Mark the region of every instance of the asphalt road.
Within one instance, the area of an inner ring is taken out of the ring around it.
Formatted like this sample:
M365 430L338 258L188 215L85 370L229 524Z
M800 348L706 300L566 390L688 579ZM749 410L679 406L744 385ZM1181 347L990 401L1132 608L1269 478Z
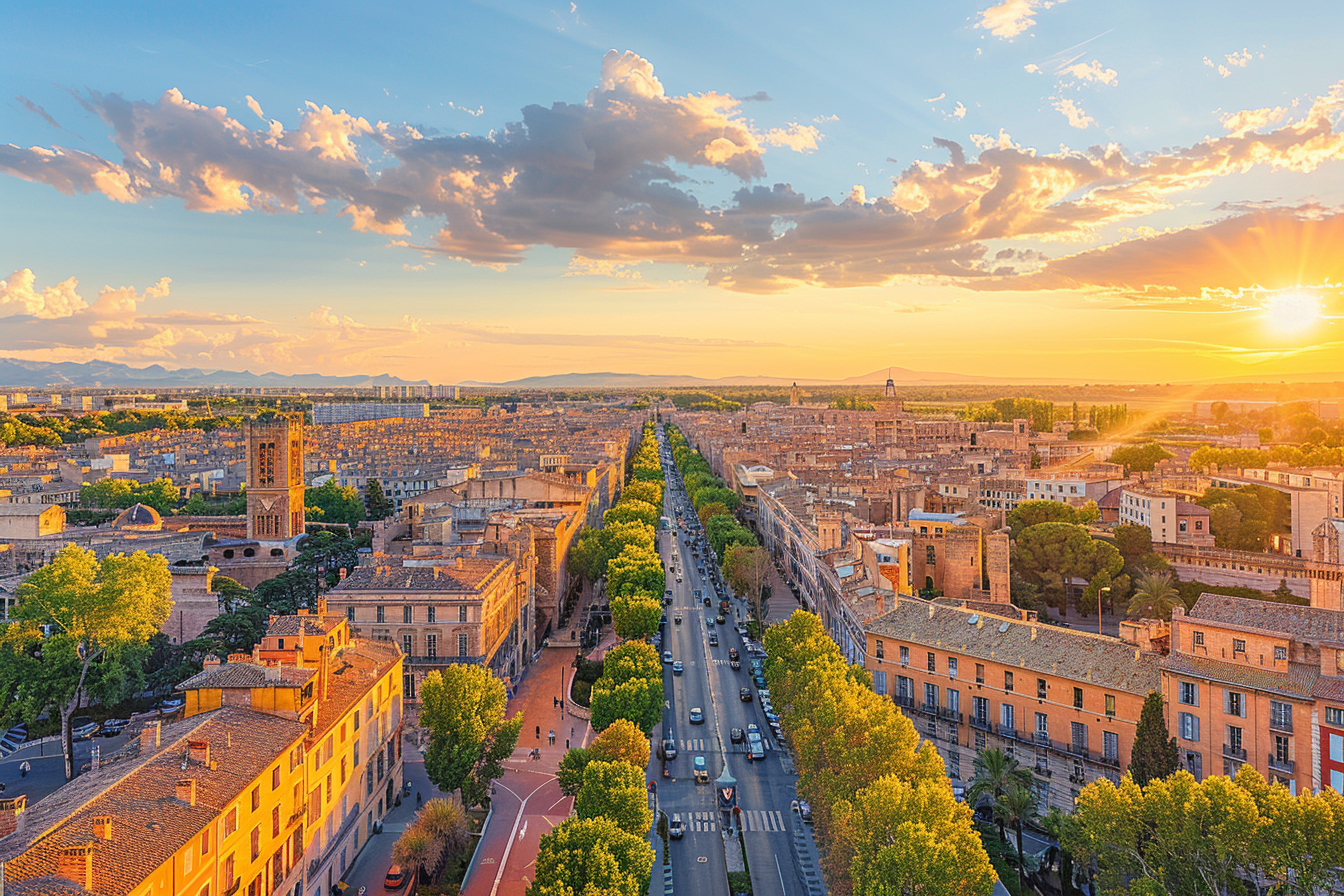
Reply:
M672 533L660 533L659 546L665 564L674 566L667 583L674 592L662 648L684 664L684 674L674 675L670 664L664 664L666 704L663 726L677 742L678 756L668 764L672 778L660 781L659 808L670 816L679 813L686 826L685 838L670 845L676 893L715 894L726 893L724 816L716 809L714 781L726 767L738 783L738 805L755 896L809 896L807 868L815 869L816 856L809 830L791 810L797 787L786 750L772 738L751 678L743 640L734 630L734 617L721 627L710 622L719 611L713 587L699 572L691 550L692 534L676 525L675 510L680 505L684 519L693 515L675 472L669 476L665 512L673 522ZM731 728L745 728L751 722L759 726L766 746L765 760L749 761L744 745L730 743ZM705 757L710 784L695 784L691 766L696 755ZM729 668L728 649L736 646L742 654L742 669L735 671ZM705 722L691 725L688 715L694 706L703 710ZM713 599L710 609L693 600L696 588ZM751 688L752 702L743 702L738 694L741 687ZM710 630L718 633L718 647L707 644ZM745 618L745 605L734 600L735 613ZM811 894L818 893L819 883L813 874ZM683 619L679 625L673 621L678 611Z

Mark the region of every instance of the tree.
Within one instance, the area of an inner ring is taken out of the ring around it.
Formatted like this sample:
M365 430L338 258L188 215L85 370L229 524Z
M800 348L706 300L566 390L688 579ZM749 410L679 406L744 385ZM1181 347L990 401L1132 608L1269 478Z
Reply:
M1077 510L1071 505L1061 502L1042 500L1024 501L1008 513L1007 520L1012 536L1016 539L1025 529L1042 523L1057 522L1075 524L1079 522Z
M1152 552L1152 539L1151 530L1145 526L1126 524L1115 526L1112 533L1114 537L1115 546L1122 556L1127 566L1133 566L1139 559Z
M1145 700L1138 723L1128 771L1138 785L1145 786L1152 780L1165 777L1175 772L1178 768L1179 754L1176 738L1170 736L1165 722L1163 710L1163 698L1156 691L1150 691Z
M701 522L702 526L708 526L710 520L716 516L727 515L731 515L730 509L724 504L720 502L707 502L697 509L697 515Z
M393 509L392 504L387 497L378 479L369 479L366 488L366 502L369 520L384 520L391 516Z
M650 637L657 632L663 612L663 606L660 599L644 593L617 593L610 598L613 626L617 635L623 639L644 639Z
M625 484L621 497L621 501L632 500L637 500L659 509L662 504L662 487L658 482L634 480Z
M974 896L992 893L996 876L972 819L970 807L955 800L948 782L929 779L912 784L893 774L874 781L849 800L838 805L836 826L840 841L834 850L850 861L854 896L889 896L893 894L920 894L924 896Z
M1005 792L1015 787L1029 788L1032 784L1031 774L1026 768L1022 767L1016 758L1011 757L1000 748L990 748L979 752L973 761L974 773L965 795L968 806L977 806L983 798L988 797L992 806L998 804ZM997 821L1000 839L1006 842L1005 822L1000 817Z
M627 833L609 819L600 817L584 819L576 818L565 821L541 838L536 859L534 880L527 889L528 896L643 896L647 892L655 853L644 838Z
M1035 797L1030 787L1014 781L994 803L993 814L1002 835L1005 825L1012 827L1016 835L1017 866L1019 889L1025 892L1026 888L1024 868L1025 858L1023 842L1023 825L1034 816Z
M322 486L305 490L306 519L331 523L353 525L365 519L366 513L364 502L355 486L340 487L333 477L327 480Z
M209 514L209 508L204 498L201 494L198 493L193 495L185 504L180 511L185 515L198 516Z
M641 546L629 545L607 563L607 591L609 595L656 594L661 598L665 583L665 574L661 558L655 551Z
M461 803L451 799L437 798L427 801L418 813L415 824L429 835L433 841L440 845L444 854L454 856L461 854L469 844L470 830L468 819Z
M1014 543L1013 565L1021 571L1023 577L1059 598L1063 597L1068 579L1079 578L1092 582L1102 570L1113 577L1123 569L1123 559L1113 545L1090 537L1083 526L1062 522L1046 522L1031 526L1024 530Z
M1150 441L1143 444L1126 446L1116 449L1108 459L1109 463L1120 464L1125 466L1129 472L1151 472L1159 462L1170 458L1174 456L1162 448L1158 443Z
M639 837L648 832L652 821L643 769L622 761L613 762L596 759L587 764L584 770L583 783L575 799L574 810L578 818L606 817L612 820L623 830Z
M757 621L764 625L766 609L762 596L763 590L768 579L771 567L771 561L767 551L762 547L735 544L728 547L723 559L723 569L728 582L737 594L747 596Z
M1156 618L1169 620L1173 608L1181 603L1179 592L1173 585L1171 575L1166 573L1147 573L1137 578L1135 591L1130 600L1127 613L1131 618L1138 617Z
M403 870L418 880L421 870L437 865L438 855L430 836L417 825L412 825L405 830L393 846L392 861L402 866Z
M557 781L563 794L571 797L576 796L583 784L584 771L589 763L595 758L590 750L580 747L575 747L568 750L562 757L557 769Z
M590 697L591 721L595 730L602 731L618 719L626 718L647 734L661 718L663 706L662 666L657 651L650 645L641 641L626 641L606 653L603 662L603 674L593 685Z
M589 749L594 758L612 762L625 762L637 768L643 769L648 765L650 758L650 750L648 738L633 722L625 719L617 719L600 733Z
M504 684L483 667L465 664L452 664L442 671L431 672L424 681L421 690L421 725L431 730L431 739L425 762L427 776L443 791L461 790L464 805L474 806L484 803L491 782L503 774L502 761L510 755L516 745L523 721L521 712L510 719L505 719L506 697Z
M616 522L638 521L655 528L659 525L659 509L653 505L640 500L630 499L623 499L615 506L604 513L603 518L604 526Z
M57 552L51 563L33 573L17 590L18 606L11 611L11 623L0 638L0 695L6 708L4 718L31 721L46 710L59 712L67 781L76 775L70 719L92 699L109 705L140 689L149 640L167 619L172 609L171 579L166 558L137 551L133 555L111 554L100 561L93 552L71 544Z

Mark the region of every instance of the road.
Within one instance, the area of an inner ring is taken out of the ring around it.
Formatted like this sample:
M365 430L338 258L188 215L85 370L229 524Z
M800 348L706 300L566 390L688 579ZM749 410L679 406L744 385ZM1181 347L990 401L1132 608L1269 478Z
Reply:
M659 808L670 816L678 813L687 826L684 839L671 843L675 891L679 893L716 894L726 893L724 816L716 809L714 781L726 767L738 783L738 802L754 896L819 896L820 884L811 832L790 809L796 794L796 781L786 750L772 738L750 675L743 639L734 631L732 618L724 626L712 623L719 610L712 584L699 571L692 550L694 523L684 532L675 522L675 509L681 508L684 520L693 516L676 472L669 473L663 511L674 521L672 532L659 533L659 548L665 565L674 568L667 582L673 593L662 649L684 664L684 674L674 676L671 665L664 664L666 704L663 723L664 736L677 740L678 756L668 763L672 778L660 781ZM743 745L729 742L732 728L745 729L750 722L760 726L766 749L764 761L749 761ZM697 755L705 758L711 784L695 784L691 765ZM742 670L731 670L727 651L734 646L742 652ZM693 600L696 589L714 599L710 609ZM699 707L705 716L703 724L690 724L690 709ZM752 702L742 702L738 691L743 687L751 689ZM735 600L733 613L745 617L745 605ZM718 634L719 646L708 646L709 632ZM702 560L708 575L713 566Z

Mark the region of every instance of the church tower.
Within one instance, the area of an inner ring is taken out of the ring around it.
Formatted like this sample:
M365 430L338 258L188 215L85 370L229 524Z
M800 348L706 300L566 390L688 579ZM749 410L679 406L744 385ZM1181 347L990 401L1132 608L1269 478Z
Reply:
M794 382L791 389L789 403L790 407L801 407L801 394L796 382Z
M272 541L284 541L304 533L304 419L302 414L269 412L246 421L243 428L247 447L247 531L249 539Z

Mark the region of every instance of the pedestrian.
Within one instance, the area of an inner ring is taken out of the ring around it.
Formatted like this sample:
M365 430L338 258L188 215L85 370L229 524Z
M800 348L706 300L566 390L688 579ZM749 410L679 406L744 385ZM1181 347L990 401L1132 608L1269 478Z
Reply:
M567 738L566 743L566 750L570 750L570 739Z
M536 739L539 740L540 738L540 727L538 724L536 727Z
M553 699L553 707L554 709L557 705L557 700L554 696Z

